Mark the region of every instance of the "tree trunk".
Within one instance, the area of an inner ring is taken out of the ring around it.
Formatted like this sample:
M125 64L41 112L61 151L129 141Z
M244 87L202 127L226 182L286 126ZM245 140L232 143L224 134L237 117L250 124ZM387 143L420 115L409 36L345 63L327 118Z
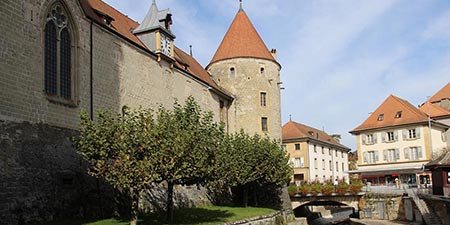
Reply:
M132 188L130 189L131 197L131 201L132 199L131 206L131 218L130 225L137 225L138 216L139 206L139 191Z
M254 207L258 207L258 204L257 191L258 188L256 187L254 187L253 192L254 206Z
M244 184L243 199L243 207L247 207L248 205L248 190L249 192L248 188L248 184L246 184L245 186Z
M172 224L173 222L173 212L174 208L173 195L174 184L172 181L168 181L167 201L167 220L169 224Z

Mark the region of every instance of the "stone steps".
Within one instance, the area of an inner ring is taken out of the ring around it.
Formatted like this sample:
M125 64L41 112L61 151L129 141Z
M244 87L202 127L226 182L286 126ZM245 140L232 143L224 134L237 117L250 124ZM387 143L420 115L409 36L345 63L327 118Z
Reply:
M412 190L408 188L407 192L409 196L413 198L413 200L421 214L424 220L427 225L443 225L442 222L434 211L432 207L424 200L419 198L416 193Z

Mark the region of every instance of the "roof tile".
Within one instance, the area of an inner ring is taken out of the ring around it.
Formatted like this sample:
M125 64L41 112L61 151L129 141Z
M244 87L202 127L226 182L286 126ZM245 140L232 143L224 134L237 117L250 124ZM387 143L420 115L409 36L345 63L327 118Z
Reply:
M210 63L211 64L226 59L246 57L265 59L270 60L276 62L275 58L272 55L261 38L245 12L243 9L239 10L226 34L221 43L213 58Z
M431 97L429 101L433 103L436 102L438 102L444 99L450 99L450 82L440 90L434 95Z
M407 101L397 97L391 94L361 125L349 132L351 133L355 133L360 131L393 126L410 124L415 123L428 122L428 116L420 110L411 104ZM398 112L402 115L397 116ZM383 118L379 118L381 115Z

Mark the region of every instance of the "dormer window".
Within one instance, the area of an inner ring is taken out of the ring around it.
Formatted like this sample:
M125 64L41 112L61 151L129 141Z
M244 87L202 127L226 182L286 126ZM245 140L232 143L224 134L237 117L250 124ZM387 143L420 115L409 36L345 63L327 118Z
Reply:
M378 117L378 121L383 121L384 119L384 114L380 114Z
M395 116L395 118L401 118L402 116L402 111L398 111Z
M310 136L314 136L314 135L313 131L310 131L308 132Z

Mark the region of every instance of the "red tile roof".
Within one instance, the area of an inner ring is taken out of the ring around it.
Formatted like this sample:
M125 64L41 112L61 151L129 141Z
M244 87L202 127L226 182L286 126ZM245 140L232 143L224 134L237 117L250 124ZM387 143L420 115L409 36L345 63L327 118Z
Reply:
M393 95L390 95L363 123L351 131L349 133L357 133L361 131L379 128L417 123L428 122L428 116L420 110L405 100L404 100ZM399 113L402 115L399 117L395 117ZM381 120L378 118L383 115Z
M439 106L439 105L428 102L426 102L419 108L422 112L428 115L428 112L433 119L435 117L450 116L450 111L447 110Z
M436 102L438 102L444 99L450 99L450 82L440 90L434 95L431 97L429 101L433 103Z
M343 145L338 142L332 137L323 131L311 127L303 124L292 121L289 121L289 122L282 126L282 138L283 142L288 140L297 139L309 139L324 142L329 144L350 150L349 148Z
M247 57L254 58L265 59L270 60L276 62L276 61L270 52L261 38L245 12L243 9L239 10L226 34L221 43L213 58L209 64L223 60L227 59Z
M132 30L136 29L140 24L128 17L101 0L79 0L80 3L87 17L91 19L95 22L117 34L128 40L132 43L142 48L147 49L137 36L132 33ZM232 97L227 92L219 87L210 77L207 71L192 57L180 49L176 47L174 49L174 56L176 60L175 65L178 68L192 75L197 79L212 87L227 97ZM111 18L112 18L111 25L107 25L104 19L103 14Z

